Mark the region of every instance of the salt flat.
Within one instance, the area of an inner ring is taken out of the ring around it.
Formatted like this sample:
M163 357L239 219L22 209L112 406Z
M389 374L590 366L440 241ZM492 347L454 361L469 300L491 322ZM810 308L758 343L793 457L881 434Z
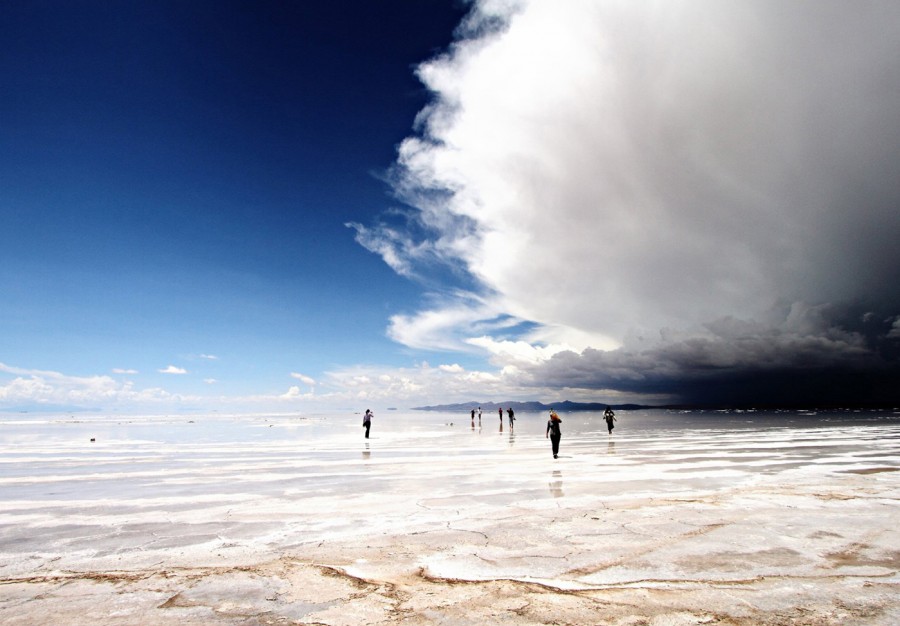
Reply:
M610 437L597 413L564 414L561 458L554 460L544 433L545 415L520 414L514 431L500 425L495 406L473 427L468 415L389 412L377 414L370 439L363 440L360 415L117 418L5 416L0 424L0 624L647 624L900 624L898 500L900 493L900 416L890 412L818 414L619 412L619 426Z

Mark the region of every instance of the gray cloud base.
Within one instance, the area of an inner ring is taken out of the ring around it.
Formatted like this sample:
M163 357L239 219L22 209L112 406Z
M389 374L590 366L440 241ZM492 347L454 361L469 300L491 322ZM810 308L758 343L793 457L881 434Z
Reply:
M841 309L831 306L808 307L793 305L778 325L725 318L706 325L703 331L683 332L663 330L653 342L637 336L619 350L605 351L588 349L579 354L569 351L556 354L552 359L529 370L532 382L557 388L573 387L669 398L671 402L697 405L796 406L882 405L899 402L900 363L898 357L900 342L891 337L894 320L870 313L860 315L856 308Z

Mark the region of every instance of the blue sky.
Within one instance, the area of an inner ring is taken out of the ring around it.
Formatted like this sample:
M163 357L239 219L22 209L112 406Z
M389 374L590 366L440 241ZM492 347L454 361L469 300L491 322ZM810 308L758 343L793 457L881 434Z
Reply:
M448 43L462 11L450 1L360 3L183 3L13 2L2 7L3 147L1 164L2 326L1 363L30 370L53 370L79 376L110 374L114 368L139 371L134 383L204 393L202 378L215 378L233 394L286 390L293 370L315 373L347 362L405 363L409 356L383 333L388 313L413 306L419 291L355 242L347 221L365 221L391 206L390 189L379 176L391 165L396 145L408 132L427 95L411 68ZM169 364L189 370L186 376L159 375Z
M854 12L841 3L673 3L669 10L610 2L388 0L376 2L21 2L0 6L0 409L85 408L124 412L198 410L297 411L526 398L658 402L809 402L860 402L896 400L900 327L897 171L900 15L892 2L871 2Z

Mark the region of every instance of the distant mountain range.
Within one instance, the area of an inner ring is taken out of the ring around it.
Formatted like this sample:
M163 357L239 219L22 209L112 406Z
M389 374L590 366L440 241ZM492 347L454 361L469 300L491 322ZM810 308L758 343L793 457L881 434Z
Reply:
M481 407L483 411L496 411L497 407L511 408L515 411L548 411L552 409L569 412L576 411L601 411L610 406L616 410L632 410L652 408L659 408L650 405L628 404L615 404L591 402L587 403L574 402L566 400L558 403L547 404L536 401L517 402L513 401L499 402L468 402L433 406L413 407L412 410L458 412L469 412L474 408Z

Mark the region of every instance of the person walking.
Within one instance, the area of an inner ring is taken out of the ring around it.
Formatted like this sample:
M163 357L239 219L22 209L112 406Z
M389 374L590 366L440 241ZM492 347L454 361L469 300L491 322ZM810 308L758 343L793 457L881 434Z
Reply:
M479 405L477 414L478 416L478 420L479 426L481 425L482 411L481 407Z
M372 419L374 415L371 410L367 409L364 416L363 421L363 425L365 428L365 438L369 438L371 423Z
M561 434L560 425L562 420L552 408L550 414L550 418L547 424L546 435L551 441L553 457L558 458L559 447L561 438Z
M509 407L507 410L509 422L510 430L514 427L515 416L514 411L512 407Z
M604 412L604 418L607 424L609 434L611 435L614 428L614 422L617 421L614 413L610 406L607 406Z

